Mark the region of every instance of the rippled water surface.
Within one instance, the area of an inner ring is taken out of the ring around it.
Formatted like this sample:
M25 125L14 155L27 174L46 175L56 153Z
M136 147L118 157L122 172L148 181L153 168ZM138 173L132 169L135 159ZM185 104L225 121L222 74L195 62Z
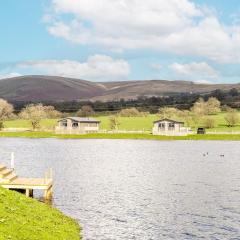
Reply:
M54 171L54 205L67 214L77 219L83 228L84 239L96 239L100 240L119 239L150 239L158 240L171 239L240 239L240 153L239 142L177 141L168 142L156 141L114 140L67 140L45 139L0 139L0 154L4 151L14 151L16 156L16 169L19 176L42 177L45 169L52 167ZM7 154L2 153L2 161L7 163Z

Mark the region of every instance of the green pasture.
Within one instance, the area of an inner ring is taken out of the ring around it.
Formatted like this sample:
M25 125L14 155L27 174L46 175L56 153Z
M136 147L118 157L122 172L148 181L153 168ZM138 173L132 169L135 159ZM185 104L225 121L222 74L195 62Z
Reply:
M9 138L9 137L30 138L45 138L68 139L125 139L148 140L161 140L165 141L174 140L229 140L231 141L240 140L240 134L210 134L200 135L194 134L186 136L159 136L153 135L149 133L102 133L84 134L80 135L68 134L56 134L52 132L34 132L29 131L25 132L0 132L0 137L4 137Z
M119 130L138 130L151 131L153 124L154 121L158 119L158 115L149 115L145 117L119 117L118 119L120 124L119 126ZM219 132L224 131L224 132L229 131L229 132L234 131L240 131L240 122L237 126L233 127L228 127L226 122L224 118L226 114L227 113L219 113L219 114L207 116L207 118L212 118L215 120L216 126L212 129L208 129L208 131L215 131ZM5 121L3 125L7 128L31 128L30 122L29 121L20 119ZM41 121L41 126L43 130L53 130L57 123L57 119L45 119ZM95 117L101 121L101 129L104 130L110 130L110 125L109 116L102 116L98 117ZM200 119L197 123L191 122L190 125L191 128L196 129L197 127L204 126L204 119ZM181 120L182 119L178 119L174 118L177 120Z

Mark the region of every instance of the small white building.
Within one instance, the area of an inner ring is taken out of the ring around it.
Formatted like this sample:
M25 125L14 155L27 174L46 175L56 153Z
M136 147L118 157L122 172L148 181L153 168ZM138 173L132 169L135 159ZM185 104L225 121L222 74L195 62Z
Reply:
M153 135L157 135L176 136L182 136L187 135L191 132L190 128L184 127L184 122L177 121L165 118L154 122L153 130L152 131Z
M61 119L58 122L58 126L56 126L55 131L56 133L65 134L80 134L91 133L95 133L99 131L100 121L93 118L89 118L73 117L69 117Z

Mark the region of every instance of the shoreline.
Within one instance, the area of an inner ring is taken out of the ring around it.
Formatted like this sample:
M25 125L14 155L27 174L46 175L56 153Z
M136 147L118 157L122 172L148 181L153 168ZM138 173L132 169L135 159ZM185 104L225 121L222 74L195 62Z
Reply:
M34 132L28 131L30 132L0 132L0 138L33 138L66 139L121 139L144 140L152 140L167 141L172 140L172 141L176 140L180 141L183 140L209 140L236 141L240 141L240 134L205 134L201 135L193 134L186 136L167 136L155 135L144 133L104 133L84 134L80 135L68 134L56 134L53 132Z
M78 240L82 239L81 231L81 227L77 221L61 212L59 209L38 201L38 200L26 197L23 194L5 189L0 186L0 213L1 217L0 232L0 239L10 239L14 240L23 239L30 239L35 240L40 239L59 240L70 239L74 240Z

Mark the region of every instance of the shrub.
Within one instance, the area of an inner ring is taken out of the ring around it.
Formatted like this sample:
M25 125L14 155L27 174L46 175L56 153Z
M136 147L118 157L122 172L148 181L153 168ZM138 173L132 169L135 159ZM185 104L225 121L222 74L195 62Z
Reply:
M205 128L214 128L216 125L216 123L214 119L212 118L205 118L204 123Z
M124 117L137 117L142 116L144 115L140 112L139 112L137 108L126 108L128 109L123 109L119 112L119 116Z
M113 130L117 130L120 124L119 120L118 120L117 116L110 116L109 120L110 122L110 129Z
M185 122L186 126L190 126L192 119L192 117L190 111L186 110L182 110L182 111L179 110L177 114L180 119L181 119Z
M162 118L171 118L176 116L179 112L179 110L173 107L162 107L164 108L160 108L159 111L159 117Z
M229 109L226 115L225 116L225 120L227 123L228 127L233 127L239 123L239 115L237 111L233 109Z
M77 112L77 116L80 117L89 117L94 115L95 113L92 107L88 105L84 105L86 106L82 106L80 110Z
M56 110L55 109L53 106L44 106L44 110L46 114L46 117L51 119L58 118L62 116L62 113Z

